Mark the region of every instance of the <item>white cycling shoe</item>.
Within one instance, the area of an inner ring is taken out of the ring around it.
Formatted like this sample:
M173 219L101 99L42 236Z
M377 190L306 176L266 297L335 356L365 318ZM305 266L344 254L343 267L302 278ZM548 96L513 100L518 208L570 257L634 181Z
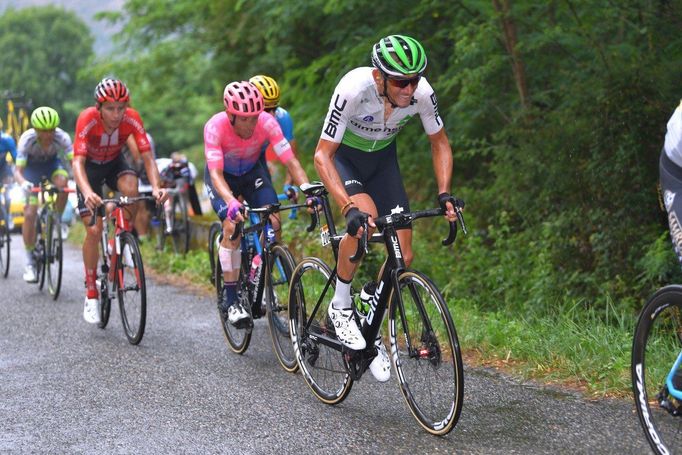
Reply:
M361 333L354 318L354 312L352 308L344 309L335 309L331 303L328 308L328 314L334 327L337 338L347 347L354 350L362 350L366 348L366 342Z
M85 299L83 316L86 322L93 324L98 324L100 321L99 303L99 299L95 298L90 299L86 297Z
M31 265L27 265L24 270L23 277L24 281L28 283L34 283L38 282L38 279L35 266Z
M384 344L382 341L380 334L375 340L375 344L377 351L377 355L370 364L369 367L370 371L376 380L380 382L385 382L390 379L391 371L391 363Z

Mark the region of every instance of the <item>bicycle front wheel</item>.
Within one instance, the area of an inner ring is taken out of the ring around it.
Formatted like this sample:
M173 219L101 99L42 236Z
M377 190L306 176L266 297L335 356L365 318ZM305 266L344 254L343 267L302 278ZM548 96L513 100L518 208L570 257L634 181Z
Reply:
M2 274L4 278L7 278L9 270L10 260L10 231L8 221L8 216L4 209L3 203L0 201L0 274ZM0 194L0 198L5 196Z
M682 449L682 400L673 396L669 388L667 380L682 350L682 286L675 285L662 288L647 302L640 314L633 341L631 371L633 392L639 419L650 445L655 453L662 454L680 453Z
M124 330L129 343L135 345L139 344L144 334L146 319L146 283L141 254L135 237L130 232L122 232L120 236L120 254L116 262L116 284L117 296Z
M219 261L218 256L220 237L222 230L222 226L220 222L214 222L210 225L208 239L208 246L207 248L210 266L210 281L214 286L216 283L216 265Z
M44 215L41 210L37 214L35 223L36 233L36 239L33 252L35 260L36 274L39 289L42 290L45 282L46 270L46 259L47 255L46 248L46 236L44 219Z
M288 296L289 284L295 265L295 260L286 246L280 245L274 245L271 249L271 256L269 260L265 286L267 309L267 317L274 351L282 367L289 372L295 372L298 368L289 329Z
M297 362L303 374L303 378L317 398L327 404L338 404L347 397L351 389L353 382L345 366L340 342L336 338L333 326L327 315L328 304L333 296L335 283L333 279L330 283L331 270L322 260L312 257L302 259L292 274L289 291L289 313L291 337Z
M419 272L408 270L398 276L399 291L392 289L389 303L389 334L391 349L391 356L401 387L401 391L410 410L416 419L425 430L434 435L444 435L451 431L459 419L463 398L463 367L460 349L454 325L445 301L437 288L426 276Z
M46 248L46 266L48 286L48 291L54 300L58 298L60 290L62 278L62 269L63 265L62 248L63 246L61 232L61 222L56 212L49 216L47 225Z
M216 255L215 285L217 294L217 308L219 317L225 338L230 349L237 354L243 354L247 349L250 343L252 332L252 325L244 327L237 327L229 322L226 313L221 310L221 306L222 290L224 282L222 268L216 253ZM246 263L245 258L246 254L242 253L242 263L238 280L241 287L241 291L239 295L240 301L244 309L250 313L251 305L248 297L249 293L245 283L248 283L248 274L246 271L250 265ZM216 252L217 252L218 245L216 243Z

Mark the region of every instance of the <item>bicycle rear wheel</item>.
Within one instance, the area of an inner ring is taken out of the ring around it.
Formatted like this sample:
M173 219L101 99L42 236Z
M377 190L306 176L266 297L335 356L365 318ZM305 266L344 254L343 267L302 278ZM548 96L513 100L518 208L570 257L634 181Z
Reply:
M216 250L216 261L215 284L217 295L218 313L225 338L230 349L237 354L243 354L247 349L250 343L252 332L252 325L243 328L239 328L231 324L227 318L227 314L222 312L220 302L222 294L222 290L224 281L222 269ZM245 284L248 283L248 272L245 272L251 264L246 264L245 258L246 254L242 253L242 264L238 281L242 288L239 297L243 308L251 315L251 304L248 299L249 294Z
M122 232L120 236L120 255L117 259L116 270L116 284L117 296L124 330L129 343L134 345L139 344L144 334L146 319L146 283L141 254L135 237L129 232Z
M36 241L34 247L34 253L36 272L36 276L38 280L38 286L40 290L42 290L45 282L46 270L46 260L47 256L46 247L46 233L43 229L46 224L44 219L45 215L42 209L40 209L36 217L35 225L36 231Z
M295 260L286 246L280 245L274 245L271 249L271 257L269 261L265 285L267 308L267 317L272 341L276 356L284 369L289 372L295 372L298 368L289 329L288 295L290 279L295 267Z
M208 240L208 254L210 265L211 274L210 277L210 281L214 286L216 283L216 265L219 261L218 256L218 251L220 239L220 236L222 232L222 226L220 222L213 222L210 226Z
M328 283L332 271L321 259L310 257L302 260L294 270L291 278L289 292L289 313L291 337L297 362L303 374L304 379L316 397L323 402L329 404L338 404L347 397L354 383L346 369L340 343L336 337L333 326L327 317L327 309L333 295L335 282Z
M8 221L8 215L4 208L4 203L0 201L0 273L6 279L8 275L10 262L10 231ZM0 198L4 198L4 194L0 194Z
M48 217L47 225L46 248L46 263L48 287L48 291L54 300L58 298L60 290L62 278L62 268L63 264L62 249L63 246L61 232L61 222L58 214L55 212Z
M647 302L640 314L633 341L631 370L633 393L640 422L652 449L658 454L679 453L682 449L682 401L672 396L667 380L682 349L682 286L675 285L662 288Z
M426 276L419 272L408 270L398 276L399 294L393 289L390 296L389 321L389 334L391 349L391 356L401 387L401 391L411 412L424 429L433 435L444 435L451 431L459 419L463 398L463 367L460 349L454 325L445 301L437 288Z

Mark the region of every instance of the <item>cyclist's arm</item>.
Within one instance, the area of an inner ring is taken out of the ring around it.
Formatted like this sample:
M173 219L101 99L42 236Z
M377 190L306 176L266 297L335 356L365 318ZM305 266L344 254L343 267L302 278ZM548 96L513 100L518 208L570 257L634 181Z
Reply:
M140 154L145 167L150 184L152 187L152 192L154 195L156 197L160 190L160 177L158 169L152 153L151 151L147 151ZM159 202L165 202L165 193L160 196Z
M299 186L309 181L308 177L297 158L293 157L285 163L288 172L292 177L294 182Z
M433 164L439 195L443 193L450 193L453 165L452 150L447 136L445 132L445 128L441 128L439 131L428 136L431 145ZM449 207L446 215L450 221L456 220L456 215L451 203L449 201L447 204Z
M21 166L17 164L15 167L13 175L15 182L19 184L19 185L23 185L27 180L24 178L23 173L24 166Z
M223 170L220 168L213 168L209 169L209 173L213 187L218 195L225 203L229 205L231 200L235 199L235 198L230 188L223 175Z
M314 164L318 174L327 189L339 207L344 208L343 213L344 216L350 207L349 202L351 201L350 197L347 193L336 168L333 159L336 152L340 144L323 139L320 139L318 143L314 157Z
M290 139L289 142L290 145L295 158L298 159L297 144L297 143L296 139ZM284 185L285 184L290 184L295 181L293 178L292 174L287 167L286 177L285 175Z

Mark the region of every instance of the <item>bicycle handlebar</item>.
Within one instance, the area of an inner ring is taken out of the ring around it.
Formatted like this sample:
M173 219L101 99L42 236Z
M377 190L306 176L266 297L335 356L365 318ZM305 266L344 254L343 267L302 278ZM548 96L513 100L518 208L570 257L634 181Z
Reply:
M130 205L137 203L138 201L149 200L155 201L156 199L152 196L139 196L135 197L121 196L117 198L112 198L102 199L102 206L112 203L118 207ZM96 215L96 211L91 211L91 219L87 226L92 226L95 224L97 216Z

